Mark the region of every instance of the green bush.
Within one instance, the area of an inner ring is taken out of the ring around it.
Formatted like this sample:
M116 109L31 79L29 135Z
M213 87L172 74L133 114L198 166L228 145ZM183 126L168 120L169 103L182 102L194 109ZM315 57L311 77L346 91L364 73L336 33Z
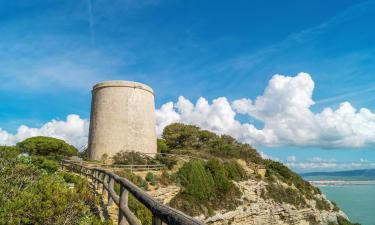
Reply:
M177 179L182 187L182 191L170 201L171 206L178 208L193 216L201 214L210 215L217 209L226 209L233 210L238 204L237 200L241 193L231 180L228 178L227 173L222 163L217 159L211 159L205 163L199 160L192 160L184 164L177 173Z
M171 184L175 183L176 178L175 177L173 174L168 172L164 170L161 175L156 177L156 180L162 185L167 186Z
M121 151L121 152L116 153L115 156L113 156L114 163L117 164L136 165L144 165L148 163L148 160L146 156L144 156L137 152L132 151L130 152Z
M157 139L157 152L160 153L170 153L170 150L165 140L163 139Z
M58 170L58 166L59 166L57 161L51 160L44 157L38 156L32 156L31 158L31 162L36 166L39 168L46 170L48 172L54 172Z
M246 172L235 160L231 160L224 163L224 167L226 171L227 175L229 179L237 181L244 180L247 178Z
M293 172L287 167L281 163L271 160L265 160L266 168L267 172L265 177L273 179L271 178L274 176L278 178L289 185L293 185L308 199L313 199L313 195L315 194L319 194L321 193L319 189L319 188L313 186L307 181L303 180L303 178L297 174Z
M172 169L177 163L177 159L173 156L167 155L156 155L155 160L162 164L166 165L168 169Z
M133 173L128 170L124 170L116 172L116 174L127 179L134 184L139 187L145 189L143 190L148 190L148 183L140 176Z
M293 205L297 207L298 208L303 208L307 207L307 205L303 195L302 195L296 190L292 188L288 187L283 187L282 185L278 184L269 183L266 187L267 191L262 193L262 197L266 199L268 198L272 199L276 202L281 203L288 203Z
M220 161L216 159L211 159L206 163L206 167L211 174L213 178L214 182L214 187L216 190L217 188L216 193L225 195L230 189L234 189L235 187L233 183L228 178L226 174L226 171L224 167Z
M169 152L178 154L182 153L209 159L213 156L221 158L232 159L230 158L243 159L248 162L258 163L262 163L262 159L261 157L254 148L247 144L243 144L237 141L233 138L227 135L219 136L212 132L206 130L202 130L197 126L181 124L182 123L176 123L166 126L162 136L169 148Z
M82 184L84 182L83 178L80 177L80 176L67 172L60 172L60 174L63 178L66 183L72 183L78 186Z
M205 168L202 161L196 160L191 160L183 165L180 169L177 174L177 178L181 184L184 188L183 192L187 193L187 194L195 197L200 201L206 201L213 196L214 185L214 181L212 175L206 172Z
M21 142L17 143L17 147L23 152L27 152L31 154L31 155L40 156L73 156L78 155L78 150L73 146L68 144L64 141L56 138L38 136L40 137L35 137L29 138Z
M148 172L146 175L145 180L149 182L155 181L154 180L154 174L152 172Z
M14 157L21 153L20 149L18 147L14 146L0 146L0 157L7 157L12 155Z

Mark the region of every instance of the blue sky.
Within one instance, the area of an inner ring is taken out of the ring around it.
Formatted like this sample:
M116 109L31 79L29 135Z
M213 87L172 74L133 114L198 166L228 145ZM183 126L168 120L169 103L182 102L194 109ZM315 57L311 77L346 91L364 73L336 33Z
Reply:
M300 72L309 73L315 85L312 98L316 103L310 107L312 112L319 113L326 107L337 109L341 102L348 101L356 109L364 108L375 112L375 31L372 26L375 19L375 1L187 1L140 0L134 1L123 0L31 1L0 1L0 128L13 135L21 125L38 128L52 120L65 120L67 115L76 114L86 120L89 116L91 85L104 80L121 79L143 82L151 86L156 91L156 104L158 108L168 101L176 102L180 95L195 103L200 96L210 101L223 96L230 101L243 98L253 99L262 95L275 73L294 77ZM290 161L323 163L335 160L339 164L367 162L358 167L372 167L375 160L374 144L360 147L335 147L331 149L324 149L319 146L304 147L285 144L274 147L257 144L257 148L269 156L285 161L291 155ZM254 124L258 128L264 127L264 123L256 118L238 114L235 118L242 122ZM322 169L338 169L334 167Z

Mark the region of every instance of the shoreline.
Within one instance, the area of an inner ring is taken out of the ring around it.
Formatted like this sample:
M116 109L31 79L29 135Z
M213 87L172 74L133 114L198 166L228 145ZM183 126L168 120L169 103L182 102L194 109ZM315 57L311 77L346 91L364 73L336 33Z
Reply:
M308 180L312 185L317 186L344 186L367 185L375 185L375 180Z

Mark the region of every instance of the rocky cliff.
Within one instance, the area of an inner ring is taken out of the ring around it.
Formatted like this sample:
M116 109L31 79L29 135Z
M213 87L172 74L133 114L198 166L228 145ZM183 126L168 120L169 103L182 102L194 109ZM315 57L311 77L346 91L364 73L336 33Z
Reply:
M327 201L329 205L330 210L321 210L316 208L316 202L313 200L307 201L307 207L302 209L290 204L277 202L272 199L268 199L264 198L264 194L267 190L267 183L262 180L254 180L250 179L245 181L235 182L236 186L241 190L240 204L233 210L221 210L215 211L213 216L206 217L205 215L196 216L207 224L216 225L227 225L231 224L242 225L319 225L323 225L340 224L338 218L348 219L344 212L338 209L321 194L317 194L316 197ZM164 203L168 204L172 198L178 194L181 188L175 185L170 185L148 192L154 197Z

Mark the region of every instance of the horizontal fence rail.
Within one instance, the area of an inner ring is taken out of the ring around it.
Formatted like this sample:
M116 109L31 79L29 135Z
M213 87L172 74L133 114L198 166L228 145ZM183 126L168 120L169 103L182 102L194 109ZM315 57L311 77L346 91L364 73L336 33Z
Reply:
M118 206L119 210L118 217L118 224L123 225L127 224L134 225L141 225L140 221L128 207L128 193L132 194L137 200L150 210L153 216L152 223L154 225L160 225L164 224L171 225L204 225L204 223L187 215L180 211L163 204L159 202L141 189L126 179L104 169L98 168L90 168L78 162L74 162L66 160L61 160L61 170L66 169L84 176L91 178L96 189L102 187L102 195L108 195L108 205L112 205L114 203ZM115 183L120 184L120 193L118 196L114 188Z

